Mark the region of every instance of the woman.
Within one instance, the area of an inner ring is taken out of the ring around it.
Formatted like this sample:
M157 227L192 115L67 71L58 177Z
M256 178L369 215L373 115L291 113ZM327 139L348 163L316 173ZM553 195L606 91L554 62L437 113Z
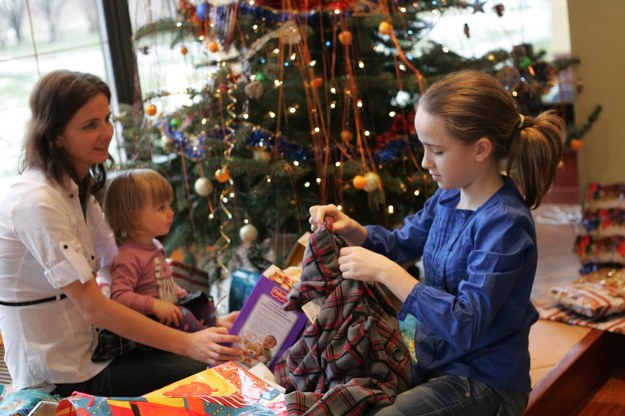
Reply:
M117 252L113 234L94 195L104 187L106 178L105 163L109 158L108 148L113 136L109 87L97 77L89 74L59 70L43 76L32 90L30 101L32 116L28 127L19 177L4 193L0 207L0 327L6 350L5 358L16 389L36 386L64 396L76 391L102 396L134 396L143 394L205 369L207 365L240 358L242 351L221 344L239 341L238 337L226 334L234 315L224 318L222 325L191 334L172 329L103 296L96 282L96 273L108 274L107 267ZM91 360L97 341L96 327L105 328L122 336L156 348L152 351L136 350L104 363L96 363Z

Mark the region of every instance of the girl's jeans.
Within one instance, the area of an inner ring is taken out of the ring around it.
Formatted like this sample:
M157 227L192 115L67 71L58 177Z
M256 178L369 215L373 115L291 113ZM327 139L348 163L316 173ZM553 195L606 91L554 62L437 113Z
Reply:
M495 389L475 380L464 377L444 375L430 379L426 382L398 395L392 405L374 410L368 415L385 416L448 415L452 416L467 415L473 416L478 415L495 415L499 416L522 415L528 403L529 393L504 391Z

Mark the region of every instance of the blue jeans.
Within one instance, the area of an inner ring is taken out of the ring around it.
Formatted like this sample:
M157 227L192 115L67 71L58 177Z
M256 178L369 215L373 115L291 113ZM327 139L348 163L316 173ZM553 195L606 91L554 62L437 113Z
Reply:
M451 416L468 415L473 416L480 415L522 415L528 403L529 393L504 391L495 389L475 380L464 377L444 375L432 378L426 382L398 395L392 405L372 411L367 415L386 416L409 416L424 415Z
M207 364L196 361L190 358L155 349L151 350L144 350L139 348L115 358L102 372L90 379L81 383L63 384L57 384L53 393L66 397L77 391L97 396L120 397L133 397L142 395L204 370L207 368Z

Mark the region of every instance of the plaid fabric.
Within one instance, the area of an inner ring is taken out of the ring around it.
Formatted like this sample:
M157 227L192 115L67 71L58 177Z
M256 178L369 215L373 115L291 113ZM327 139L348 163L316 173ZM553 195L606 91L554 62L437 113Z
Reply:
M319 229L311 236L303 259L301 281L290 294L285 309L294 309L313 300L323 305L314 323L309 323L302 336L285 354L277 365L274 372L279 383L287 388L286 402L289 414L324 415L348 415L360 414L376 405L392 404L397 394L410 388L411 356L403 342L395 312L388 298L380 286L353 280L342 279L338 264L339 249L346 244L331 232L331 225Z

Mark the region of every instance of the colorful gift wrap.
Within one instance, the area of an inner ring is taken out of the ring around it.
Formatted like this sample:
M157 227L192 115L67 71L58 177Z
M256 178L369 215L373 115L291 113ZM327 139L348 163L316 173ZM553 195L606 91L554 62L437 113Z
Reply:
M248 416L246 415L270 416L287 414L282 392L251 373L235 362L230 362L205 370L140 397L119 397L113 398L76 394L62 400L57 407L56 416L174 416L181 415L189 416L212 415L218 414Z

